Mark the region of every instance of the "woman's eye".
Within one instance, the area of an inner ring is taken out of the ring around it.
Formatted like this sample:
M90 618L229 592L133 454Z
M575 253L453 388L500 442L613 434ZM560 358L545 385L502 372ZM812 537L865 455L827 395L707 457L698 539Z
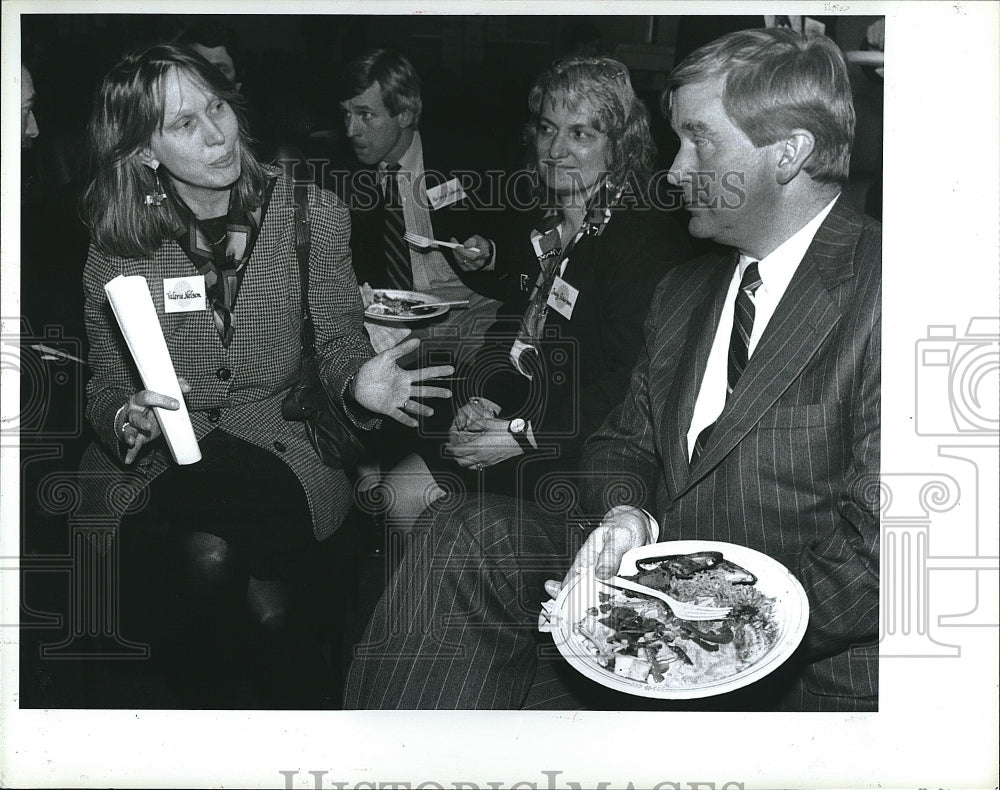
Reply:
M546 124L540 124L538 128L538 134L546 136L551 134L553 132L553 128Z

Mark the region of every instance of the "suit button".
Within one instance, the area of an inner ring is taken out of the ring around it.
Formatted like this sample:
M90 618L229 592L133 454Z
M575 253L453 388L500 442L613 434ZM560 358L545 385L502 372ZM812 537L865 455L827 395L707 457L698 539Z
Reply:
M279 441L274 441L273 445L276 451L280 453L284 453L287 448L283 442Z
M208 413L208 420L212 423L218 423L221 419L221 411L218 409L211 409Z
M226 367L221 367L216 371L217 378L221 381L226 381L230 379L231 375L231 370Z

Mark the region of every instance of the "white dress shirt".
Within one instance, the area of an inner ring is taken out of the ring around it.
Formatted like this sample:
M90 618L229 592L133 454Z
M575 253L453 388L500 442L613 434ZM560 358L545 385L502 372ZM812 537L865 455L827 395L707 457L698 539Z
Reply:
M757 263L762 284L751 297L755 312L753 328L748 345L748 361L753 355L754 351L785 291L820 226L836 202L836 196L814 218L767 256ZM692 421L687 436L689 460L693 451L695 441L702 430L716 421L726 405L728 378L728 356L733 323L735 301L744 272L753 260L742 254L739 263L731 279L719 324L714 339L703 380L696 400Z

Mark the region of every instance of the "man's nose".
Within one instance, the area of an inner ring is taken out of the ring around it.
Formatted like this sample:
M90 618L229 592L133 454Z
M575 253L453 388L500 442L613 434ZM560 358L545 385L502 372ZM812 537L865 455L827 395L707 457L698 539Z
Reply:
M353 138L359 136L361 127L359 122L351 115L346 117L345 121L347 138Z
M25 137L34 139L39 136L39 130L33 111L28 113L25 133Z
M686 161L687 158L681 150L675 157L668 171L668 182L674 186L681 186L686 179L688 174L689 165Z

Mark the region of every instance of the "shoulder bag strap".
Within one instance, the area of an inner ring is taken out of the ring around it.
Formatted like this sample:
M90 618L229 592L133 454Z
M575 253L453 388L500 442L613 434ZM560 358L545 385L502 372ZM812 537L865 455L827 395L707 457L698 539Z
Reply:
M309 307L309 263L311 244L311 239L307 185L294 185L295 219L294 223L295 231L295 245L299 271L302 315L302 328L301 333L303 349L307 352L312 351L314 336L311 314Z

